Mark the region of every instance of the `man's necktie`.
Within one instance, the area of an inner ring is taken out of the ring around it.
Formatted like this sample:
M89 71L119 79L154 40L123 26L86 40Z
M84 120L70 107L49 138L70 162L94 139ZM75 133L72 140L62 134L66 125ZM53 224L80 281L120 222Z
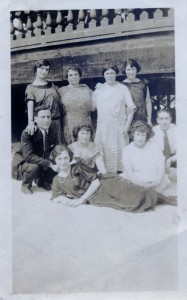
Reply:
M169 143L168 136L165 130L164 132L164 155L166 159L170 157L171 153L171 151Z
M44 133L44 158L47 159L49 158L49 145L48 134L46 130Z

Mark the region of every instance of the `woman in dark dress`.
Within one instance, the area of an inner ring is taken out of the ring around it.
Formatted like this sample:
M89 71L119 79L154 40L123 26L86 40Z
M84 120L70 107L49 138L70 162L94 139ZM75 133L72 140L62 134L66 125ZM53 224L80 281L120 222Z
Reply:
M101 149L97 146L97 144L91 141L93 135L93 131L92 126L88 125L82 125L80 126L76 126L73 130L73 136L75 140L75 142L67 146L73 153L73 155L76 161L79 161L88 166L101 173L101 174L106 173L106 169L104 164L103 153Z
M35 75L35 78L33 82L27 86L25 93L25 100L27 105L28 121L27 132L33 136L35 128L34 123L34 110L40 106L48 106L52 113L52 120L51 125L56 132L57 132L59 144L63 142L62 135L62 106L60 100L60 96L57 91L58 87L51 82L47 80L50 70L50 64L48 60L44 59L37 61L33 67Z
M62 195L72 199L66 201L66 205L69 206L75 207L82 204L89 204L123 210L129 212L141 212L153 209L158 202L158 200L163 203L165 198L166 197L159 198L157 192L150 188L147 189L131 183L116 174L110 173L102 174L99 179L96 172L93 172L93 169L79 162L71 165L71 162L73 155L67 146L56 146L52 152L54 160L59 168L59 174L54 177L52 187L52 199Z
M141 120L147 122L151 127L152 125L151 119L152 115L152 106L149 89L148 86L148 81L141 79L140 79L136 77L141 68L137 61L133 59L128 59L124 64L124 70L121 72L127 76L127 78L121 83L128 87L129 90L131 94L133 101L136 106L136 110L133 117L132 124L137 120Z

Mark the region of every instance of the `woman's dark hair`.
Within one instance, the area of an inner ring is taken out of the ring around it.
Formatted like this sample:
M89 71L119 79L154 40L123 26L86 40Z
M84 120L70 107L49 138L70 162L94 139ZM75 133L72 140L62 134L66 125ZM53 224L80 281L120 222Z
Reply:
M104 74L107 70L112 69L114 70L117 75L119 73L119 69L118 68L115 64L109 62L103 67L102 72L102 76L104 76Z
M68 78L68 74L69 70L70 70L78 72L80 77L82 77L82 72L80 68L75 66L71 66L73 67L68 67L70 68L66 69L65 73L67 79Z
M137 61L134 59L128 59L128 60L124 62L124 64L123 68L124 68L122 72L124 74L126 74L126 68L129 64L131 68L134 67L137 69L137 74L141 69L141 68Z
M134 122L130 129L130 137L132 141L133 139L133 138L135 131L142 132L146 132L147 136L146 137L146 141L150 139L150 138L154 136L154 133L152 129L146 122L142 121L138 121Z
M42 60L39 60L35 63L33 67L34 73L36 73L37 68L41 68L43 66L49 66L49 71L50 73L51 66L49 61L45 59L40 59Z
M53 163L57 156L59 156L63 151L67 151L69 155L70 159L71 162L73 158L73 154L72 152L67 146L63 145L56 145L53 149L50 155L50 157L53 161Z
M82 130L89 131L90 133L90 137L91 139L93 135L93 131L92 126L88 125L80 125L82 126L78 126L74 127L73 132L73 136L76 141L78 138L78 134L80 130Z

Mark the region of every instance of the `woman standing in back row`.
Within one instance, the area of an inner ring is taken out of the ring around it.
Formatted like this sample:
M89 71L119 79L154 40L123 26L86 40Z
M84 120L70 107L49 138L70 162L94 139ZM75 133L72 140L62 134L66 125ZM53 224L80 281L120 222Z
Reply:
M93 104L97 110L98 117L97 120L97 128L96 133L95 142L102 150L104 154L104 161L107 172L119 172L123 171L122 161L122 152L124 148L128 143L128 133L136 106L134 104L130 93L127 87L116 81L116 77L119 71L116 65L111 64L113 63L109 63L102 69L102 75L105 79L105 83L95 90L93 94ZM126 110L128 107L128 116Z
M147 85L149 83L145 80L140 80L140 79L136 77L141 68L137 61L133 59L128 59L124 64L124 70L121 72L127 76L127 77L122 83L126 86L127 86L130 92L135 105L136 105L136 110L133 117L133 123L138 120L144 121L148 123L152 128L152 124L151 120L152 116L152 106L149 89Z
M64 119L63 118L64 136L65 144L68 145L74 142L73 131L74 127L79 126L83 124L88 125L92 125L91 121L92 99L92 90L88 86L84 84L80 84L80 79L82 75L82 70L78 67L72 66L67 69L66 73L66 77L69 83L69 85L61 87L58 91L61 97L61 101L63 105Z
M45 59L41 59L36 62L33 67L35 78L33 82L27 86L25 94L25 99L27 107L28 118L27 133L33 135L35 130L34 117L34 113L35 109L41 106L47 106L50 108L52 115L52 119L51 126L56 133L57 131L58 140L59 144L63 142L62 133L62 106L60 100L60 96L58 93L58 87L51 82L47 80L48 76L50 72L51 66L49 61Z

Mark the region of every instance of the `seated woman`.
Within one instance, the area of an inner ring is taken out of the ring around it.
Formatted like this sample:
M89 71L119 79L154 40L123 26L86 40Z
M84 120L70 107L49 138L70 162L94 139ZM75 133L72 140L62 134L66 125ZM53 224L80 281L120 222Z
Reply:
M171 183L168 177L165 173L165 160L161 150L158 148L156 143L150 139L154 134L154 133L149 125L143 121L136 121L132 126L130 131L131 137L133 141L124 149L123 154L123 163L125 171L121 176L128 180L134 184L148 188L154 188L158 192L162 193L166 187Z
M80 125L82 126L78 126L73 129L73 136L76 141L68 146L71 151L73 152L75 160L78 162L79 161L89 167L94 169L97 173L98 170L101 174L106 173L106 169L103 160L103 153L95 143L90 141L93 135L93 131L92 126L88 125Z
M68 197L64 199L65 201L64 205L75 207L83 203L123 210L130 212L142 212L154 208L158 201L162 203L167 203L167 198L163 196L160 198L156 191L150 188L145 188L131 183L120 176L112 173L102 174L99 179L96 172L90 172L78 163L73 164L71 163L73 155L69 148L58 144L52 151L53 158L59 169L59 174L54 177L52 187L52 196L51 200L61 195ZM71 200L67 199L71 197Z

